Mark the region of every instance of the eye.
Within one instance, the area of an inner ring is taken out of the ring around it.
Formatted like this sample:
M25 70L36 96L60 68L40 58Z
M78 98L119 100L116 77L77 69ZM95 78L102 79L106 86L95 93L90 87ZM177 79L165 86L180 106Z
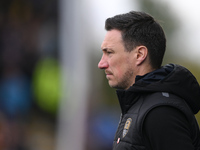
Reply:
M112 50L107 50L107 54L109 55L114 53L114 51Z
M103 49L103 53L107 55L113 54L115 52L113 50L107 49Z

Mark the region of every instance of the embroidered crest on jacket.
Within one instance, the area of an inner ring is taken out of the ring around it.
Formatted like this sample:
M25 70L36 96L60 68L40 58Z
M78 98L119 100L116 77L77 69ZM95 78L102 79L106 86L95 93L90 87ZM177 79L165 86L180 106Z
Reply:
M129 130L132 120L131 118L128 118L124 126L123 133L123 139L125 137Z

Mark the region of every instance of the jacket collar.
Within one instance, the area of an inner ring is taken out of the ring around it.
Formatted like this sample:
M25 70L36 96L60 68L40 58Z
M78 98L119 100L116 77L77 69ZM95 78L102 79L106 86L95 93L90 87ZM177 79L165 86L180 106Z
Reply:
M117 94L121 109L123 115L124 114L130 109L130 108L137 100L138 94L133 92L134 91L124 90L117 90L116 92Z

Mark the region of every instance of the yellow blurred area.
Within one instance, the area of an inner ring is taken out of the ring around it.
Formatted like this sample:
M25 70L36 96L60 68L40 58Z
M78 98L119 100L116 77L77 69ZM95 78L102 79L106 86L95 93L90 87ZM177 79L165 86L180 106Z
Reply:
M46 58L44 59L39 61L36 66L35 69L33 76L33 88L36 101L36 102L41 108L49 113L54 114L57 112L58 107L60 98L61 98L61 90L60 79L61 75L60 74L60 70L58 62L55 59L51 58Z

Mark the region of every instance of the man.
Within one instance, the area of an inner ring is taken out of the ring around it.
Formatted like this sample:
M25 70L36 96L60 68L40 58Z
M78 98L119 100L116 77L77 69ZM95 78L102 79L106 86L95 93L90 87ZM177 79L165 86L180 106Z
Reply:
M161 26L149 15L145 13L132 11L128 13L115 16L106 20L105 27L107 31L106 35L101 47L103 52L102 57L98 65L99 68L105 70L106 77L110 86L117 89L117 93L122 112L120 122L113 143L113 150L200 150L200 131L194 115L200 110L200 87L194 76L185 68L181 66L173 64L169 64L161 67L162 62L165 51L166 43L165 35Z

